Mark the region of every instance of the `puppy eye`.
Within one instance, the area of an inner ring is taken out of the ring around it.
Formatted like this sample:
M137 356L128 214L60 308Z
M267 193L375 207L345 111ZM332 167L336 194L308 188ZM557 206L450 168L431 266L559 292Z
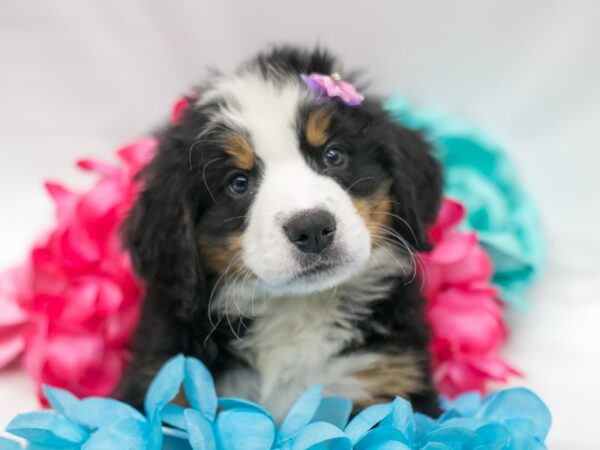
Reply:
M234 175L229 179L229 184L228 184L230 192L237 195L245 193L248 189L249 185L249 179L247 175L243 173L238 173Z
M342 149L336 146L331 146L326 149L324 155L324 161L326 165L335 167L339 166L343 164L345 160L345 156Z

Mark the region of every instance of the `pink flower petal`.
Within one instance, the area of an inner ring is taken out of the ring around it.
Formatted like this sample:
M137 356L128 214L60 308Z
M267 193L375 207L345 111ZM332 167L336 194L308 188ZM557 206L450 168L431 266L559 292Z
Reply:
M82 169L88 171L92 171L97 173L105 177L110 178L118 178L120 173L119 168L110 164L104 163L99 161L86 159L82 159L77 162L77 166Z
M171 124L178 124L184 111L191 106L190 98L186 97L182 97L174 104L171 114Z
M44 185L47 191L51 197L55 205L57 219L59 224L64 223L71 219L73 217L76 206L80 196L70 191L58 183L46 182Z
M30 296L30 270L29 266L23 266L7 270L7 271L0 273L0 331L3 327L23 324L27 322L28 316L19 303L19 299Z
M158 143L157 139L153 137L140 139L129 144L119 149L117 152L118 157L126 163L132 170L131 176L133 176L145 165L150 161L157 151Z
M437 244L431 252L426 256L435 264L450 264L462 262L477 244L477 237L472 233L463 233L455 232L449 234Z
M22 326L13 326L10 330L4 329L0 330L0 369L3 368L16 359L23 351L25 344L25 340L23 334L23 330Z

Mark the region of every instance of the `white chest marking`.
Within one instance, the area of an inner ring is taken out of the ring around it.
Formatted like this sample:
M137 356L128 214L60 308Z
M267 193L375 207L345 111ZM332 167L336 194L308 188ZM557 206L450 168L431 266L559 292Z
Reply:
M399 267L389 261L382 251L373 266L347 283L331 290L301 297L284 297L256 300L256 287L245 287L244 292L250 292L256 304L244 299L243 292L234 292L239 303L228 312L244 314L252 312L255 317L251 327L240 341L233 341L233 346L253 369L232 370L218 381L219 395L236 396L257 401L270 409L277 420L281 420L293 402L304 390L317 383L322 385L327 395L342 395L356 399L367 395L365 388L354 374L375 366L380 358L377 354L367 353L339 356L339 352L353 341L361 342L362 337L356 326L357 321L366 319L370 311L369 303L387 294L390 288L389 284L381 281L382 272L393 271L397 273ZM223 304L222 298L216 303Z

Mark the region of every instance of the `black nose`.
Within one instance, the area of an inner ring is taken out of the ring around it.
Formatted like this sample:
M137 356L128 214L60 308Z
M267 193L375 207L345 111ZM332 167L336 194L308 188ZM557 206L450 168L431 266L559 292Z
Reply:
M333 215L323 210L310 210L298 214L288 221L283 228L290 241L295 244L297 248L306 253L319 253L326 248L333 242L336 228L335 221Z

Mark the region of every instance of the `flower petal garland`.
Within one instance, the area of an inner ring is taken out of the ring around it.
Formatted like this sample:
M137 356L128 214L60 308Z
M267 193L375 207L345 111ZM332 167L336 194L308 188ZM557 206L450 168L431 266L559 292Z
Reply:
M116 385L127 363L129 342L139 314L142 291L133 274L128 255L121 250L118 230L138 191L135 174L150 160L158 144L153 137L134 142L116 152L121 164L112 165L90 160L79 161L78 166L97 175L98 181L86 192L75 193L56 183L47 183L46 187L56 207L56 226L34 247L26 264L5 273L0 279L0 368L8 364L22 353L25 368L38 384L47 384L68 389L79 397L108 394ZM491 283L491 279L507 281L507 273L498 275L487 252L493 240L484 241L485 249L479 244L480 231L461 231L465 208L458 202L448 198L444 202L437 222L429 232L434 248L431 252L421 254L423 291L428 301L427 313L433 336L432 348L435 380L441 392L452 397L467 390L484 391L487 380L503 381L517 372L499 358L498 352L507 335L502 306L497 301L498 293ZM536 224L533 220L508 225L497 242L511 240L513 247L523 249L515 230L525 230L528 237ZM441 120L427 122L414 119L409 125L428 124L433 137L446 136ZM189 99L183 98L176 103L171 118L176 123L189 104ZM390 103L391 112L406 120L406 107ZM504 185L515 183L505 166ZM511 257L507 246L493 251L492 257L501 250ZM504 294L517 284L502 284ZM534 274L538 265L532 260L528 266ZM515 255L513 262L520 265L524 260ZM474 223L467 207L467 223ZM507 267L495 258L493 263ZM462 164L466 165L467 156L463 155ZM447 186L450 193L457 190ZM452 173L452 165L445 168Z
M296 401L278 428L270 413L258 404L234 398L217 398L212 377L199 360L179 355L166 363L151 384L145 400L145 416L129 406L113 399L95 398L79 400L64 390L45 387L46 395L54 410L19 415L8 424L7 431L25 440L37 448L63 448L73 450L101 450L123 448L142 450L178 449L207 450L304 450L312 449L411 450L493 449L497 450L542 449L551 424L551 415L544 402L528 389L517 388L500 391L484 398L473 392L445 403L446 412L437 420L412 411L409 401L398 397L391 403L374 405L365 409L349 421L352 404L348 399L341 397L323 397L320 386L313 386ZM170 403L178 394L182 385L191 406L186 408ZM13 449L21 448L15 443Z
M113 390L127 364L129 342L138 318L141 298L141 288L134 277L128 256L121 248L118 230L135 197L138 187L133 177L152 156L156 148L156 141L150 138L138 141L116 151L122 165L116 166L89 160L78 161L78 168L98 174L99 178L92 188L82 193L75 193L56 183L46 183L46 188L56 207L56 227L33 247L28 264L5 273L0 281L1 332L0 351L4 357L0 365L6 364L22 350L24 367L38 383L46 383L67 388L79 396L106 395Z
M433 251L419 255L422 262L421 277L424 281L422 290L428 300L427 315L433 337L432 349L434 364L434 380L441 392L451 397L469 390L484 392L487 380L506 382L509 376L519 374L498 356L499 349L506 339L507 331L504 322L502 305L497 301L498 291L490 284L493 273L492 263L488 255L478 242L477 235L473 232L459 231L457 227L464 217L465 211L463 205L447 197L443 202L437 221L429 231L429 238L433 246Z

